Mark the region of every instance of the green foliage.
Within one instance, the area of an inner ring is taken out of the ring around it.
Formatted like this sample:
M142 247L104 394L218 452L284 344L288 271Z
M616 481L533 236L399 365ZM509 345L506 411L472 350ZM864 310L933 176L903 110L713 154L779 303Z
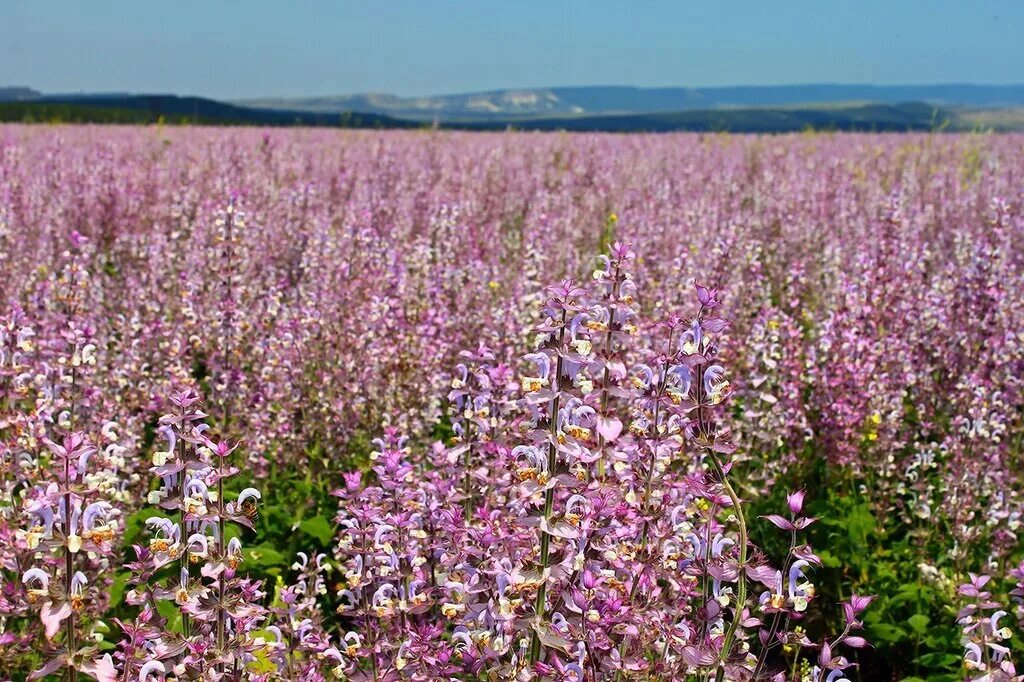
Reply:
M604 222L597 247L597 253L606 255L610 253L611 248L615 241L616 237L616 228L618 220L618 216L613 212L610 211Z
M333 526L327 519L322 516L318 516L305 519L299 525L299 530L308 535L318 540L322 546L326 547L330 545L334 532Z
M819 519L802 536L819 554L823 565L811 576L820 598L815 609L821 611L822 619L816 613L807 619L808 635L813 639L841 629L840 614L831 606L850 597L850 593L876 596L864 615L866 635L873 646L858 653L862 679L918 679L933 682L960 679L960 632L955 617L959 606L954 585L966 576L954 576L952 567L944 564L937 537L920 529L909 528L893 510L879 510L859 491L863 490L854 480L825 480L825 467L814 464L805 471L793 472L794 478L819 494L809 495L804 512ZM754 525L751 539L777 561L788 548L788 537L766 522ZM785 485L777 485L772 494L751 503L756 514L778 513L785 508ZM936 567L945 582L925 581L920 564ZM980 547L976 566L985 563Z
M979 145L971 144L963 151L960 173L962 182L968 185L976 184L981 174L985 159L984 154L984 149Z
M290 563L286 556L279 551L271 544L264 543L256 546L245 548L244 553L246 565L250 572L258 575L269 576L279 575Z
M111 608L116 608L122 604L127 587L127 582L130 577L130 573L122 571L117 573L110 588L109 595L110 599L109 603Z
M148 111L89 106L73 104L36 102L0 102L0 122L45 123L55 124L66 123L140 124L154 124L161 118L167 118ZM171 116L169 122L182 125L190 123L189 117L183 116Z
M156 604L158 613L167 620L166 630L177 633L182 633L182 616L181 611L173 601L165 600L157 600Z
M886 516L875 511L869 502L858 495L841 495L831 492L814 506L813 512L823 518L812 534L812 544L829 548L828 576L823 587L846 584L856 593L876 595L876 600L864 616L868 636L878 655L890 662L900 674L934 674L953 673L959 664L959 657L948 658L948 652L958 651L960 634L955 624L953 594L923 581L919 564L929 560L929 555L921 553L920 539L912 534L890 514Z

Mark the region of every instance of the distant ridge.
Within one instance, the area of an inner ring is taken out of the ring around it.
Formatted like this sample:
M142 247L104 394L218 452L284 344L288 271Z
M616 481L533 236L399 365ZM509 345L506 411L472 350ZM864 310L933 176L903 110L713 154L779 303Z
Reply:
M349 111L390 115L413 120L464 121L483 121L516 117L562 117L619 114L643 114L731 108L759 108L784 106L924 103L945 107L999 108L1024 106L1024 84L1008 85L953 84L907 85L807 84L803 85L715 87L707 88L645 88L625 86L589 86L499 90L471 93L422 97L401 97L385 94L361 94L320 97L251 99L237 102L242 105L326 113Z
M937 99L952 98L954 105L931 101L889 102L855 100L829 101L829 97L867 96L871 87L886 96L898 95L890 86L837 86L825 85L713 89L557 88L541 91L507 91L457 96L450 102L441 97L415 101L417 109L410 113L408 100L381 95L370 96L361 106L357 97L343 99L351 108L340 109L335 99L302 109L292 100L260 100L255 104L227 103L208 98L171 95L104 93L43 94L24 86L0 88L0 121L143 124L160 122L175 124L342 127L353 128L411 128L433 126L471 130L561 130L607 132L660 132L679 131L777 133L810 130L841 131L913 131L1024 130L1024 93L1024 86L912 86ZM642 101L646 111L627 110ZM749 102L769 100L767 104L753 105ZM365 111L372 104L379 111Z
M0 101L24 101L38 99L42 94L28 87L22 86L9 86L7 87L0 87Z
M201 97L181 97L174 95L91 94L57 95L39 95L33 98L5 98L1 96L13 88L0 88L0 120L69 120L73 122L119 122L138 123L155 122L162 119L172 123L188 123L222 125L312 126L372 128L393 128L414 127L421 124L372 113L291 111L241 106Z
M962 129L954 114L925 103L872 104L843 107L802 108L798 107L716 109L648 113L524 119L511 124L482 122L454 123L449 125L481 130L502 128L507 125L516 129L544 131L558 130L600 132L673 132L678 131L701 132L778 133L810 130L823 131L878 132L920 132Z

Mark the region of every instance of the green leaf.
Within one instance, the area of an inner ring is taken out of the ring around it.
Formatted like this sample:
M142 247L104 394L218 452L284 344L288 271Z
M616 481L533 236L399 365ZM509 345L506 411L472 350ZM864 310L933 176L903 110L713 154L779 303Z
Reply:
M251 568L264 571L271 575L275 575L279 573L281 568L287 565L287 561L285 556L271 545L264 544L249 548L245 548L244 553L246 564Z
M876 521L870 510L869 504L861 503L853 507L847 516L845 525L851 542L855 547L862 547L866 545L868 536L874 533L876 528Z
M167 629L172 632L179 633L182 631L182 622L181 613L176 603L169 601L157 600L157 610L160 615L167 619Z
M843 561L838 557L827 550L819 550L817 553L822 562L823 567L830 568L839 568L843 566Z
M920 635L926 634L930 620L925 614L915 614L908 619L908 623L913 631Z
M907 633L901 628L894 625L884 623L881 623L870 626L871 639L878 643L895 643L904 641L907 637Z
M253 653L255 659L248 664L247 669L251 672L259 674L268 674L277 671L277 667L269 657L267 647L263 647L256 649ZM273 637L267 630L256 630L249 634L254 638L259 637L266 639Z
M299 527L301 531L317 539L322 545L326 546L330 544L334 534L334 530L331 523L322 516L317 516L302 521Z
M945 669L952 669L957 668L961 664L962 660L959 656L953 654L938 652L923 654L913 661L924 668Z
M144 527L146 519L156 516L161 516L162 511L151 508L143 508L127 517L124 523L123 542L126 547L134 543L141 533Z
M126 590L127 581L131 574L127 572L118 572L115 576L112 584L110 588L110 608L116 608L121 604Z

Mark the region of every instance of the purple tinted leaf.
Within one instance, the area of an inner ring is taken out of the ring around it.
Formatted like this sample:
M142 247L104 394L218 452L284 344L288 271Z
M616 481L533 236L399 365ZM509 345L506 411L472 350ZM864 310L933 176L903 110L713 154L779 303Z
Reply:
M779 515L767 515L759 517L767 520L779 528L785 530L794 530L795 527L791 521Z

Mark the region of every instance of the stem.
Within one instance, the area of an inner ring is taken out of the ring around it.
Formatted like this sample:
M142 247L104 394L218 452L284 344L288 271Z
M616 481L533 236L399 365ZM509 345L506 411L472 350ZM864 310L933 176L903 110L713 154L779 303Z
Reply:
M294 650L294 637L292 632L289 632L288 639L288 652L285 656L287 679L293 681L294 677L292 669L293 657L292 653Z
M556 363L555 394L550 404L549 427L551 438L548 454L548 475L554 477L557 463L557 450L556 445L562 376L563 361L560 354ZM544 617L546 597L547 580L545 574L548 565L551 535L546 531L542 531L540 566L541 581L535 603L535 612L538 626ZM538 632L534 631L531 642L529 661L533 663L540 659L542 648ZM545 491L543 517L546 521L550 521L554 498L554 486ZM562 322L558 344L562 345L565 333L566 311L562 311Z
M370 616L371 618L369 603L364 592L363 597L363 604L365 615L366 632L369 645L369 650L372 673L372 679L376 682L378 679L378 673L376 657L376 636L375 627L370 627Z
M234 321L234 307L235 303L233 286L234 264L233 234L234 220L233 200L229 205L232 210L228 211L225 227L225 248L223 254L226 261L226 289L223 301L226 303L224 313L224 330L225 344L223 361L226 367L225 389L220 396L223 410L224 428L224 437L230 437L231 406L230 399L230 383L232 376L232 364Z
M737 600L734 612L734 617L726 632L719 658L719 666L716 678L717 682L723 682L725 673L724 665L731 651L735 634L746 600L746 580L744 572L747 559L747 528L740 501L733 488L727 478L721 463L714 451L708 450L709 458L725 490L731 501L737 519L740 544L737 583Z
M68 656L67 681L74 682L77 678L77 672L69 659L76 649L74 620L75 614L73 608L66 621L66 645ZM74 532L70 525L71 510L70 475L70 458L64 457L64 464L65 485L67 489L64 496L65 510L65 521L66 531L69 535ZM65 543L65 591L70 600L74 570L74 558L69 546Z
M713 520L717 516L719 509L716 502L712 502L709 509L705 535L705 549L701 557L703 564L701 587L701 604L706 604L708 600L709 580L709 574L706 568L710 561L712 549L712 542ZM707 632L708 624L704 623L701 627L703 632Z
M465 454L464 465L464 487L465 501L464 505L467 525L470 522L473 509L473 495L471 474L473 443L472 423L472 416L466 420L466 434L467 450ZM467 394L468 405L468 409L473 410L473 403L471 398Z
M663 397L666 372L663 368L654 411L652 424L655 432L655 439L653 444L649 444L650 455L646 472L644 494L644 523L641 534L640 548L641 552L646 548L650 526L651 513L650 504L651 490L653 482L653 474L657 449L660 441L659 417L661 402ZM638 582L634 580L634 589Z
M187 576L186 585L190 577L189 553L187 541L189 535L187 531L186 512L184 504L184 492L188 467L187 462L178 476L178 491L181 527L180 532L180 540L183 545L181 560L181 566ZM182 627L182 634L187 639L190 634L190 618L183 605L181 609ZM187 451L183 438L178 438L178 445L179 457L182 462L186 461ZM186 408L182 406L181 411L182 418L186 413ZM185 421L182 420L182 427Z
M73 607L66 621L66 645L68 657L67 680L71 682L77 681L77 671L70 660L76 649L75 614ZM66 534L69 538L75 531L71 524L72 513L71 470L70 458L64 456L64 480L65 490L64 499L65 517L64 521ZM65 543L65 593L70 602L74 570L74 557L69 545ZM77 379L77 369L73 365L70 398L69 426L72 433L74 428L75 404L75 394Z
M775 634L781 617L781 612L776 612L773 617L772 623L769 629L765 644L760 653L754 670L753 679L756 680L758 675L767 661L767 657L768 651L772 648ZM783 577L787 574L796 544L796 529L791 529L791 543L787 558L782 570Z
M224 652L226 624L226 619L224 607L225 587L225 580L223 571L219 574L218 587L217 640L218 657L222 656ZM218 522L218 532L219 556L221 561L225 560L225 549L226 545L224 535L225 531L224 516L224 487L223 483L224 473L224 458L221 456L219 466L218 489L218 505L219 509ZM217 665L220 670L223 670L223 661Z
M410 568L407 561L408 551L405 545L406 539L404 534L403 527L399 520L400 516L400 508L397 490L392 490L393 510L398 539L398 548L401 553L399 560L399 570L402 587L402 592L401 599L409 600L409 588L410 582L409 578ZM400 609L400 615L401 627L404 631L407 626L407 619L405 611Z
M611 359L613 352L613 333L617 328L615 309L609 305L609 315L608 328L605 339L605 352L607 356L606 361ZM610 380L610 371L606 363L604 370L602 383L601 406L601 417L606 417L609 398L608 384ZM605 474L604 447L606 443L603 435L599 434L598 444L600 455L597 461L597 471L599 479L604 480ZM617 301L619 289L619 275L620 269L617 262L614 271L614 281L611 296L613 302Z
M437 587L437 583L435 559L435 549L436 545L435 534L435 530L433 524L433 515L428 516L429 550L429 555L431 607L431 616L436 618L437 608L437 600L434 593Z
M225 312L225 338L224 361L227 369L224 394L220 396L222 405L225 437L230 437L231 408L229 390L230 389L234 302L233 287L233 222L234 218L233 201L227 214L225 229L225 246L224 255L226 262L226 290L224 298L227 304ZM218 657L223 656L226 637L226 617L224 607L225 581L223 570L218 578L218 603L216 637ZM224 488L223 484L224 458L220 458L218 484L218 534L219 556L223 562L225 559ZM218 670L223 671L223 661L218 666Z
M644 506L644 524L642 528L639 553L646 549L650 522L650 510L649 506L655 461L658 444L660 440L659 418L661 402L664 394L667 374L667 366L663 364L660 376L658 389L655 396L655 406L653 411L652 426L654 433L654 444L649 446L650 456L645 477ZM639 585L639 576L634 576L629 595L628 602L632 604ZM625 635L619 645L620 660L625 653L629 638ZM672 341L672 334L670 330L668 342L669 349L671 349ZM616 680L621 680L622 670L616 672Z

